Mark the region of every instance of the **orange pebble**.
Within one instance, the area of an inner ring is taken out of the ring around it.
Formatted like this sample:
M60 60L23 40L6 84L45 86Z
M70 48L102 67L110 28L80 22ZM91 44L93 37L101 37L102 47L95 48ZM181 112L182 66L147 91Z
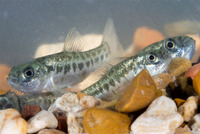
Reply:
M130 121L129 117L125 114L120 113L112 111L101 109L95 108L91 108L87 110L84 116L83 122L83 126L86 133L91 134L116 134L129 133L130 131L129 129L131 121Z
M200 96L200 70L195 76L193 80L193 85L194 89L199 96Z
M191 77L193 80L195 76L198 72L199 70L200 72L200 63L198 64L197 64L193 66L187 71L186 72L184 76L187 77Z
M146 107L155 99L156 95L156 85L154 81L147 70L145 69L139 73L132 81L131 83L127 88L124 94L120 100L118 102L115 107L116 110L120 112L133 112L141 109Z
M11 89L11 87L7 81L7 78L11 68L9 66L2 64L0 64L0 94L4 94L6 92Z
M145 27L140 27L136 29L133 39L133 52L135 53L149 45L156 42L163 40L165 37L158 31L154 29L148 28L150 27L147 27L143 26Z

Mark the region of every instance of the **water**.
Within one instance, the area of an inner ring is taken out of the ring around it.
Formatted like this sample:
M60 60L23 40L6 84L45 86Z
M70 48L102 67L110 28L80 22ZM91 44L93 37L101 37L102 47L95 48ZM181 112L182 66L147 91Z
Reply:
M35 51L40 44L45 43L55 43L64 41L65 36L72 27L76 27L82 34L89 33L102 33L107 19L110 17L113 19L119 39L123 46L126 47L132 43L134 30L140 26L148 26L156 29L162 32L165 36L169 36L164 32L164 25L173 22L183 20L191 20L200 21L200 1L194 0L186 1L188 0L150 0L152 1L144 0L73 0L32 0L9 0L11 1L4 0L0 0L0 63L10 65L12 66L18 64L31 60L33 58Z

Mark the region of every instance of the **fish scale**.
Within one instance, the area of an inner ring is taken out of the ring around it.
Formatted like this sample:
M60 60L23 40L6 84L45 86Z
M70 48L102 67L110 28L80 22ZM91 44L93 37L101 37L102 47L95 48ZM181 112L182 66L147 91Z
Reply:
M123 95L125 87L127 87L127 86L136 75L144 69L147 69L151 75L156 75L162 73L166 71L168 65L173 58L180 57L184 57L190 59L192 58L195 50L195 41L191 38L187 36L180 36L178 37L168 38L162 41L154 43L151 45L145 48L136 55L128 58L114 66L109 69L100 79L100 80L83 90L81 92L88 95L94 96L103 100L109 101L115 99L119 98ZM174 44L173 48L170 46ZM171 44L168 43L170 42Z

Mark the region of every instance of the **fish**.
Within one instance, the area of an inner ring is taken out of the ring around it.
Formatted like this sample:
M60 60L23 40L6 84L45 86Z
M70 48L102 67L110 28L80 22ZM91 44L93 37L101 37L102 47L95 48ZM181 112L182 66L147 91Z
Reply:
M103 65L109 61L113 57L120 53L123 53L123 49L117 37L116 33L112 19L108 19L108 20L104 29L103 38L101 44L96 48L86 51L81 51L85 44L83 39L80 37L82 37L76 29L72 29L68 34L66 38L64 48L62 52L42 57L34 59L34 60L24 64L14 66L11 70L9 74L7 79L10 85L17 90L25 93L38 92L48 92L62 89L71 87L79 83L85 79L89 74Z
M144 69L148 70L151 76L153 76L167 71L167 68L170 62L173 58L180 57L184 57L190 60L193 56L195 51L195 41L193 38L186 36L176 36L178 37L167 38L161 41L152 44L148 46L135 55L128 58L117 64L113 66L95 83L91 85L85 89L81 91L83 93L106 101L110 101L115 99L119 99L123 94L125 89L130 83L133 78Z
M23 107L26 105L38 105L43 109L47 110L51 104L53 104L58 97L62 95L56 95L52 92L44 92L40 93L36 92L32 93L27 93L21 94L18 92L11 90L9 90L9 91L2 95L0 95L0 109L14 108L20 112L22 112Z
M167 66L173 58L178 57L184 57L190 59L193 57L195 49L195 41L191 38L187 36L182 36L176 37L169 38L159 42L154 43L145 48L137 54L128 58L124 59L119 63L113 66L95 83L91 85L85 89L80 92L89 95L108 101L118 98L120 98L124 91L125 87L127 87L130 82L139 72L145 68L149 71L151 75L155 75L166 71ZM10 91L5 94L0 96L0 109L13 108L17 109L20 112L25 105L39 105L44 109L48 109L50 105L54 103L56 99L62 95L55 94L51 92L33 93L25 93L22 95L18 95L18 93Z

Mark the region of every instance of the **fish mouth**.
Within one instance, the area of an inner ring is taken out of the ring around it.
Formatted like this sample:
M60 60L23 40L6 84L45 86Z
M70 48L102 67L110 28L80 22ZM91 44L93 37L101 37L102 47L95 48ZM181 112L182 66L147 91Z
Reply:
M10 76L6 78L8 79L7 80L10 85L14 88L18 87L17 86L16 83L18 83L18 79L14 77Z
M185 52L183 53L183 57L184 57L191 60L195 52L195 40L193 38L189 37L187 37L186 39L185 37L184 44L185 48Z

